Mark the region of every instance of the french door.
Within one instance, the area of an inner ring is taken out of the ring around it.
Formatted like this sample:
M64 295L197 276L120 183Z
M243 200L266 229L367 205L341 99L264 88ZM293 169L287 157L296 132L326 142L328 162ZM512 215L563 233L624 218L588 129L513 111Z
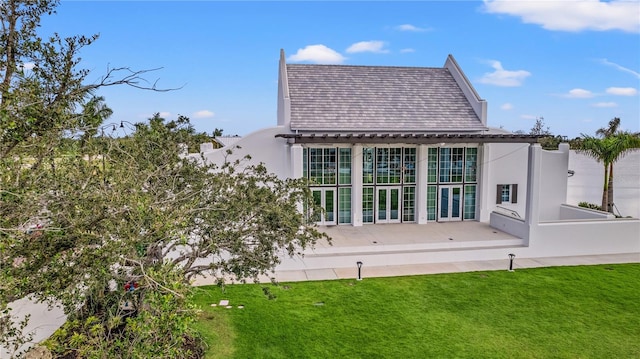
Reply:
M393 187L377 187L376 190L377 194L376 205L376 223L400 223L400 213L401 187L397 186Z
M439 188L439 202L438 221L444 222L445 221L458 221L462 220L462 185L441 185Z
M316 217L316 222L320 225L336 225L336 188L313 188L311 189L315 204L318 205L324 209L324 212Z

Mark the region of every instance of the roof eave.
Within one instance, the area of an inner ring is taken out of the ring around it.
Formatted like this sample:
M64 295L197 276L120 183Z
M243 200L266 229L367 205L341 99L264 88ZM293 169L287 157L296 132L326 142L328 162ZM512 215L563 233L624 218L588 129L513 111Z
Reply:
M539 138L544 136L517 134L428 134L404 133L352 133L348 134L340 133L319 133L305 134L285 133L283 134L277 134L275 138L284 138L288 140L292 143L301 144L354 144L358 143L367 144L431 144L472 143L537 143Z

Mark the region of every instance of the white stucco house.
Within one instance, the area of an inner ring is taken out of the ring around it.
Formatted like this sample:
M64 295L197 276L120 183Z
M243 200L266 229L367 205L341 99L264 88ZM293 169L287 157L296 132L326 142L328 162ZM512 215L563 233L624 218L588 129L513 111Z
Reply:
M454 246L450 243L395 243L364 250L361 244L350 246L347 239L336 249L319 248L308 252L305 260L283 262L284 267L327 265L328 251L340 252L345 263L352 265L354 259L367 255L381 263L395 264L437 261L504 258L507 250L526 257L640 252L640 221L636 219L616 219L605 213L566 205L569 146L562 143L557 151L543 151L535 136L515 134L488 126L487 102L480 97L453 57L449 55L442 67L406 67L288 64L281 50L279 67L277 125L238 138L233 156L251 155L253 162L263 162L270 171L282 177L309 178L313 195L326 211L317 223L324 228L348 228L351 232L363 228L410 228L427 239L431 229L444 223L482 223L498 232L510 234L513 241L498 243L492 239ZM205 146L202 150L206 161L223 162L226 149L211 150Z

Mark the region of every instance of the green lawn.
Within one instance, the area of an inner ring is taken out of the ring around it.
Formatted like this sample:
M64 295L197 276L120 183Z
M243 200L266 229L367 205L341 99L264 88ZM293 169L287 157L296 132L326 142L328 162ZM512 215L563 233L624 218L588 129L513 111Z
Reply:
M216 287L203 287L194 299L203 311L197 327L209 345L207 358L596 358L640 358L640 264L520 269L514 272L497 271L386 278L366 278L362 281L348 280L284 283L277 287L270 285L230 285L223 291ZM222 299L228 299L234 308L210 307ZM269 300L262 290L266 286L277 298Z

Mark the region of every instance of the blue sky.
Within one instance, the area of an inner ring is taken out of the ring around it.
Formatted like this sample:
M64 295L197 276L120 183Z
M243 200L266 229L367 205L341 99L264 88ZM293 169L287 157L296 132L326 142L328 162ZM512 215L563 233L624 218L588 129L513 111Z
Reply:
M288 63L321 63L363 65L442 67L448 54L453 55L481 97L488 101L488 121L490 126L528 132L537 117L542 117L552 133L571 137L593 133L614 117L620 117L625 130L640 131L640 1L410 1L345 2L341 1L222 2L218 1L63 1L55 15L43 19L41 34L57 32L64 36L100 33L99 41L81 51L81 67L91 70L88 81L97 81L109 67L129 67L135 70L161 68L146 77L160 88L182 88L175 91L158 93L123 87L104 88L98 92L115 112L110 121L140 122L158 111L164 118L175 119L179 114L189 116L198 131L212 132L214 128L222 128L225 135L243 135L276 124L277 83L279 52L284 49Z

